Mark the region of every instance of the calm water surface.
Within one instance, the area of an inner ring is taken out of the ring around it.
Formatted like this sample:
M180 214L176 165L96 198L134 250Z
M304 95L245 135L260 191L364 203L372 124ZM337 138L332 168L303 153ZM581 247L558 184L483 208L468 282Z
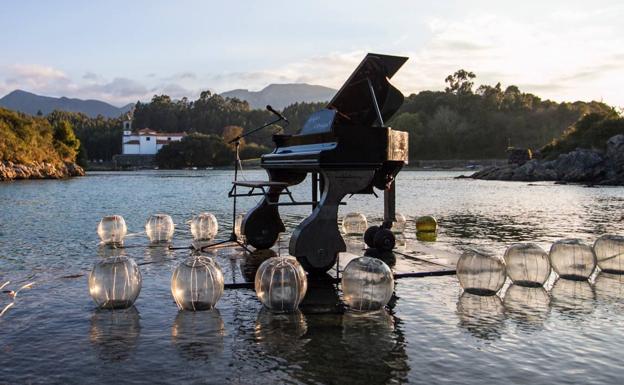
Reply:
M498 297L477 297L463 294L454 276L399 280L388 312L370 315L299 313L280 317L264 311L251 290L226 290L217 310L197 313L178 312L170 294L169 280L176 263L189 252L147 248L142 226L151 213L164 212L172 215L177 225L174 245L184 246L191 240L186 221L197 212L210 211L218 216L221 237L229 232L229 202L225 197L232 174L226 171L144 172L128 173L93 173L88 177L63 181L28 181L0 184L0 284L11 280L5 291L35 281L33 288L20 291L13 306L0 319L0 383L224 383L385 383L390 382L483 384L503 382L541 384L566 383L620 384L624 375L624 278L600 273L589 282L555 281L544 290L509 287ZM587 188L583 186L463 180L452 179L459 173L403 171L400 175L398 209L410 218L431 213L439 219L441 230L435 247L454 252L473 245L501 253L509 243L532 240L547 249L554 239L573 236L591 243L600 233L624 231L624 188ZM112 312L96 310L87 292L87 273L101 252L95 230L98 220L106 214L123 214L132 234L123 253L142 263L143 289L133 309ZM373 220L382 216L383 200L355 195L340 212L361 211ZM223 253L216 257L229 279L245 280L238 274L254 264L237 254ZM307 215L307 209L296 208L284 212L289 228ZM246 179L265 179L261 171L245 172ZM295 189L295 194L303 200L308 192L307 184ZM11 302L7 293L0 293L0 310ZM338 297L340 293L329 287L324 294ZM413 220L405 236L414 239ZM252 200L241 203L245 211L254 204Z

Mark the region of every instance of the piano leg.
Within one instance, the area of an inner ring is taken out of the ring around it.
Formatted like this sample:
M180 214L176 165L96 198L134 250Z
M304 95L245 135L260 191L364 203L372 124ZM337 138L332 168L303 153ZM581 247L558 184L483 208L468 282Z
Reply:
M313 273L322 273L330 269L335 263L338 253L346 251L346 246L338 228L338 210L339 204L345 195L363 190L372 182L374 170L322 170L322 174L324 182L320 202L311 215L302 222L294 231L290 239L289 252L298 259L306 271Z
M256 249L267 249L273 246L279 237L279 233L284 232L285 228L280 216L277 205L270 205L269 202L279 202L280 194L284 188L277 186L270 186L267 195L258 205L247 213L242 223L241 230L244 235L247 242ZM278 170L267 170L270 182L287 182L289 186L301 183L306 178L306 173L301 173Z

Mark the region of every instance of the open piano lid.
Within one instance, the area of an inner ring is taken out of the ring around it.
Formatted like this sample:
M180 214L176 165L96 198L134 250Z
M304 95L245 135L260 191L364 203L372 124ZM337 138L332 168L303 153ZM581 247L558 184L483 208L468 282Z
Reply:
M347 124L356 124L371 126L378 120L377 115L369 87L367 78L371 81L383 120L387 121L401 106L404 98L402 93L388 81L401 67L409 58L403 57L369 53L363 60L336 94L326 108L338 110L338 119Z

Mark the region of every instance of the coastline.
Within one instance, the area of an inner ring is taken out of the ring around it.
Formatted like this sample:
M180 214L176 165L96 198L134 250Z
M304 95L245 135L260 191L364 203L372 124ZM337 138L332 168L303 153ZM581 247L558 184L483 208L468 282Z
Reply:
M0 161L0 182L18 180L43 179L64 179L79 176L85 176L85 170L74 162L65 162L61 164L54 164L46 162L36 162L28 164L15 163L10 161Z

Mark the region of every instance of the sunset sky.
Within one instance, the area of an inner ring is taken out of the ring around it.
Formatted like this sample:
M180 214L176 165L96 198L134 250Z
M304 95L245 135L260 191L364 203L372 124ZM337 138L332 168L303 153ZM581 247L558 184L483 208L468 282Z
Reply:
M338 88L366 52L406 55L411 58L393 82L405 93L443 89L445 76L461 68L477 73L476 84L516 84L521 90L559 101L600 100L624 108L624 3L616 1L527 1L519 2L491 1L440 1L435 3L422 1L243 1L221 2L191 1L23 1L3 3L0 20L3 32L0 36L0 97L16 88L44 95L102 99L117 105L148 99L154 94L165 93L176 98L184 96L194 98L204 89L220 92L236 88L258 90L271 83L305 82Z

